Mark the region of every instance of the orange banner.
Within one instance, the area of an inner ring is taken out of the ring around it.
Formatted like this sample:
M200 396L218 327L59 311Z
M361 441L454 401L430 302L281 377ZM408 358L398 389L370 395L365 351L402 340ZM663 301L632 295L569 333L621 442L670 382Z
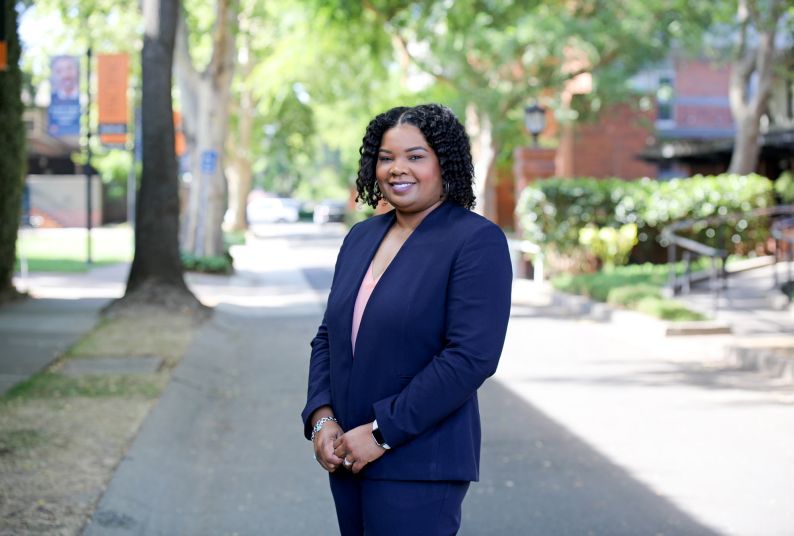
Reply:
M0 71L6 70L7 66L7 45L5 41L0 41Z
M98 91L99 133L100 139L103 144L108 146L122 148L126 147L128 127L128 101L127 96L129 63L128 54L98 54Z
M185 152L186 148L186 144L183 130L182 125L182 117L179 111L174 110L173 115L174 124L175 130L175 154L179 157L183 156Z

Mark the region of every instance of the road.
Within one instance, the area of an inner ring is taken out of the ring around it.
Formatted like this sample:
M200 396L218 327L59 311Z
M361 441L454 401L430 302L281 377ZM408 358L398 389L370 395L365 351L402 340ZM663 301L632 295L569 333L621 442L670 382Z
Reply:
M531 288L523 305L515 305L500 369L480 390L484 435L481 482L473 485L464 505L463 535L566 534L623 535L679 535L712 534L765 536L794 535L794 391L753 374L726 369L721 360L726 337L665 339L654 322L630 316L604 324L569 317L556 309L544 288ZM189 284L204 301L216 305L216 315L200 332L115 475L85 534L336 534L333 510L324 475L311 459L310 445L301 437L298 413L303 403L310 339L319 321L341 235L340 227L297 225L259 228L260 237L234 252L239 272L234 277L190 276Z

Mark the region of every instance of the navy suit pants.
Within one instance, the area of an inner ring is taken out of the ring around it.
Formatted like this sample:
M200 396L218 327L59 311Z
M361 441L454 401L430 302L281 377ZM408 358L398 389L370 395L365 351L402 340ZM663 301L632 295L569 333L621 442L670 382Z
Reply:
M469 487L469 481L412 481L374 480L358 477L341 468L330 475L330 484L342 536L447 536L457 534L461 523L461 505Z

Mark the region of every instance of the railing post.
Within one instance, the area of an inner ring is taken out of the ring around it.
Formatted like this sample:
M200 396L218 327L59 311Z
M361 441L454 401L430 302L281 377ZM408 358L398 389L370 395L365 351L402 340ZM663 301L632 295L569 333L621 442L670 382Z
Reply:
M690 293L691 277L691 253L687 250L685 250L682 256L685 267L684 278L682 286L682 294L688 295Z
M779 253L780 252L781 240L775 237L775 249L773 255L773 290L777 290L780 286L777 272L777 268Z
M669 271L668 276L668 287L669 297L674 297L676 294L676 279L675 266L676 248L675 243L671 240L668 246L668 267Z
M719 308L719 304L720 286L718 280L718 269L715 256L711 256L710 259L711 270L710 281L710 289L714 297L713 306L713 315L715 318Z

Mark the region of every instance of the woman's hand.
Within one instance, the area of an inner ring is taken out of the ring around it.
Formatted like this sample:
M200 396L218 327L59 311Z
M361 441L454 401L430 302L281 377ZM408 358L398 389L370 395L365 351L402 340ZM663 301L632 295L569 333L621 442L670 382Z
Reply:
M368 423L357 427L343 434L334 441L334 449L333 453L341 460L345 460L353 464L344 466L349 469L354 473L360 472L365 466L381 457L387 451L377 444L372 435L372 423Z
M324 469L329 472L333 472L342 464L343 459L334 454L334 444L337 439L343 435L343 430L336 422L328 421L323 426L321 430L315 435L314 442L314 450L316 459Z

